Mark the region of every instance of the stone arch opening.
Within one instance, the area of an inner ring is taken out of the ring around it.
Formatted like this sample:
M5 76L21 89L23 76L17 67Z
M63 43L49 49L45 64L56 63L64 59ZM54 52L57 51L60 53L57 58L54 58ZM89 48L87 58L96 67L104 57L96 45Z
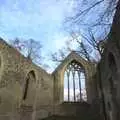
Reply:
M109 68L110 68L112 72L116 72L117 68L115 59L113 54L110 52L108 56L108 58Z
M25 85L23 97L23 101L24 99L25 101L28 96L28 92L30 88L30 84L36 79L35 76L35 75L34 71L30 71L27 75L25 79Z
M85 70L83 66L78 62L75 60L74 60L70 62L67 66L64 73L64 101L69 102L74 102L87 101L86 89L85 82L86 77L85 76Z
M111 94L115 95L116 93L117 77L117 67L114 55L110 52L108 56L108 58L109 68L111 72L111 76L110 79L108 79L110 91Z
M114 118L115 120L117 115L118 117L119 111L119 106L117 101L117 97L116 99L118 93L117 92L118 77L117 72L117 68L116 61L114 55L110 52L108 56L108 58L109 68L111 72L111 76L108 80L109 86L109 95L110 97L109 98L111 102L110 101L111 107L111 108L109 112L109 115L112 120L111 116L114 116L113 120Z

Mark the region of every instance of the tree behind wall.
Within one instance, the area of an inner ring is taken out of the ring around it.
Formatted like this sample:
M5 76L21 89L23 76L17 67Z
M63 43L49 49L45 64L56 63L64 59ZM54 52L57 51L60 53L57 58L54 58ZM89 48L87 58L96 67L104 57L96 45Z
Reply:
M77 42L79 46L75 51L79 53L82 56L89 61L92 61L90 60L97 62L99 61L103 52L105 44L106 44L107 36L109 32L110 28L112 24L112 20L116 9L116 7L118 0L108 0L110 1L104 0L72 0L76 2L76 6L74 11L72 15L71 13L72 16L67 17L67 18L64 25L65 25L65 27L69 33L70 35L70 40L67 41L72 42ZM61 50L63 54L64 52L64 51L68 50L68 52L70 52L72 50L69 46L69 49L66 49L68 48L68 44L66 44L66 48L64 50L62 47L62 49L57 52L59 53L53 53L52 56L53 61L56 61L61 62L65 55L61 55ZM78 39L80 35L81 39ZM91 54L94 53L94 55ZM72 37L72 41L71 39Z
M42 46L40 42L33 39L23 40L19 38L14 38L16 39L10 40L10 44L16 49L22 53L26 58L38 64L41 64L41 58L42 60L41 54L41 50Z
M91 32L93 31L89 31L89 33L87 34L76 33L72 31L70 34L70 38L66 41L65 46L65 47L61 49L57 52L53 53L51 56L52 60L56 62L62 62L65 57L66 57L66 55L72 51L76 52L77 53L86 60L90 62L95 62L95 63L99 61L104 50L104 47L106 43L106 41L102 40L98 40L95 38L93 33ZM77 47L73 49L72 47L76 42Z

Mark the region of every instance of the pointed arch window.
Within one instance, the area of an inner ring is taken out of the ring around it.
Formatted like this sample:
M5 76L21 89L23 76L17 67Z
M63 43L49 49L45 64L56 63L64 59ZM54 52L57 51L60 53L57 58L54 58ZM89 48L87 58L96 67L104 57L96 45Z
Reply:
M116 72L117 70L116 62L114 57L112 53L109 53L108 59L109 67L110 68L112 72Z
M23 98L24 101L27 97L28 95L28 92L30 84L31 83L35 80L35 75L34 71L30 71L27 75L25 80L26 80L24 91Z
M85 101L87 100L86 92L85 83L85 70L81 64L75 60L72 61L72 62L67 65L64 75L64 101L72 102Z

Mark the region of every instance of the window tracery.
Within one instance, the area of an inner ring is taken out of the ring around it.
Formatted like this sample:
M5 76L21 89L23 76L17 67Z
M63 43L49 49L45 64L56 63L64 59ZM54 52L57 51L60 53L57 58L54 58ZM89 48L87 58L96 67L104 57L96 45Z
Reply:
M69 101L67 102L71 101L70 102L72 101L75 102L82 101L86 101L87 99L86 93L85 82L85 70L82 65L78 62L74 60L72 62L67 65L64 76L64 101Z

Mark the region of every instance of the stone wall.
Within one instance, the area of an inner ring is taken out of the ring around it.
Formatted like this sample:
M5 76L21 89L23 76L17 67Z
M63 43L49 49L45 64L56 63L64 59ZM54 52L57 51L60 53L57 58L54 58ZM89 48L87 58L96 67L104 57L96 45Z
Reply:
M41 68L37 66L20 54L17 50L13 48L2 40L0 40L0 117L3 117L1 119L5 116L7 120L12 119L12 118L20 107L21 105L28 106L32 106L32 108L35 112L38 107L40 110L40 106L52 106L53 102L53 80L51 75ZM25 87L27 78L27 74L31 72L31 71L34 72L35 76L35 79L31 80L29 80L30 85L29 83L28 91L29 95L28 94L25 100L23 100L23 96L25 91ZM50 112L46 110L48 113Z
M120 119L120 115L119 117L120 111L120 95L119 93L120 89L119 85L120 86L120 54L118 46L116 46L116 43L112 41L108 41L108 42L104 51L102 59L98 66L98 74L99 72L98 81L98 93L101 100L101 110L104 117L105 118L108 120L116 120Z
M72 115L76 115L80 112L81 114L87 110L89 105L88 106L84 105L80 105L72 103L72 104L67 103L65 104L63 100L64 80L64 74L65 68L72 60L76 60L84 66L86 71L86 81L85 81L88 98L88 103L92 103L92 102L96 97L96 87L95 80L93 77L95 73L95 67L93 63L90 63L85 60L75 53L73 52L70 54L52 74L49 74L44 70L36 65L32 63L32 61L26 58L22 55L15 49L6 43L4 40L0 39L0 119L3 120L38 120L54 115Z
M96 96L96 87L95 85L97 84L94 84L95 80L93 77L94 76L96 71L95 70L95 64L92 63L87 61L81 57L76 53L74 51L70 53L62 62L55 70L52 74L54 77L54 103L56 104L61 103L65 100L63 99L64 95L64 74L66 67L71 61L75 60L83 66L85 70L85 84L87 95L87 101L88 103L92 103L93 100L97 98L95 98Z

